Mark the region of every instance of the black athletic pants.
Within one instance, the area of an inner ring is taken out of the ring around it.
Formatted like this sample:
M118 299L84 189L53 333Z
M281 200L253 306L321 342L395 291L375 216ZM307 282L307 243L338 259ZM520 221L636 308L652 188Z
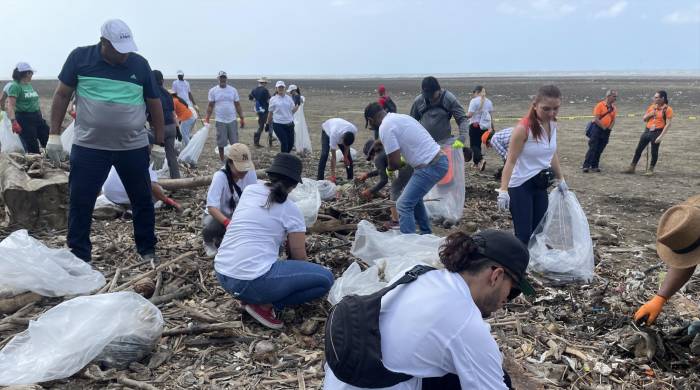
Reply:
M656 140L661 133L663 129L658 129L651 131L647 128L642 134L638 144L632 161L632 165L636 165L639 161L642 153L647 146L647 145L651 143L651 158L650 167L654 168L658 160L658 156L659 148L660 144L655 143Z

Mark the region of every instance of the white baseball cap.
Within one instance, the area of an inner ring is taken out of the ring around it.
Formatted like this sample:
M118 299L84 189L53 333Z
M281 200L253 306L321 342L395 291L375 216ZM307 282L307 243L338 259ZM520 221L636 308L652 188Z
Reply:
M218 72L218 77L227 77L227 73L224 71L222 70Z
M28 71L35 72L35 70L26 62L18 62L16 66L17 70L20 72L24 72Z
M283 83L285 82L280 80L276 82L275 87L276 88L282 87L286 87L285 83Z
M298 89L298 87L296 85L292 84L288 87L287 92L291 92Z
M181 70L177 70L177 73L175 74L179 75L177 76L184 75L184 72Z
M119 19L109 19L101 26L101 36L108 40L118 52L124 54L137 51L137 47L133 39L133 35L130 29L125 22Z

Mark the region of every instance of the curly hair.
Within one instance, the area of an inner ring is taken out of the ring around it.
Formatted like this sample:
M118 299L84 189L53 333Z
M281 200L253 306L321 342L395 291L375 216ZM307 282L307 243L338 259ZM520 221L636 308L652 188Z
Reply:
M439 254L440 260L448 271L457 273L465 271L469 273L476 273L489 266L496 263L488 259L481 254L481 249L477 242L469 235L463 232L456 232L449 235L441 246Z

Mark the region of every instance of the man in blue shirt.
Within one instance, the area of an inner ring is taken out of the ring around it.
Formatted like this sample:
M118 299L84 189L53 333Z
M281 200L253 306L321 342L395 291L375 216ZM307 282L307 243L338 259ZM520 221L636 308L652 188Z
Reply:
M72 95L75 91L77 112L74 139L70 155L71 169L69 179L70 199L67 243L73 254L86 261L91 261L91 246L90 237L92 212L97 197L111 167L114 166L128 194L133 210L134 233L137 250L144 260L156 261L155 250L156 240L154 227L155 219L148 169L149 161L149 142L146 128L146 110L151 113L151 124L155 134L155 149L162 153L164 130L164 119L159 93L147 60L133 52L137 50L131 31L123 21L113 18L102 25L100 42L95 45L75 48L69 55L58 77L59 83L52 101L51 126L47 154L52 161L59 161L63 152L60 140L61 125Z
M259 85L254 89L253 89L249 95L249 100L255 100L255 108L258 118L258 128L254 134L254 145L257 147L262 147L259 142L262 132L264 128L268 113L269 103L271 96L269 91L266 87L268 81L266 77L263 77L257 80ZM268 142L271 147L272 133L268 129L269 137Z

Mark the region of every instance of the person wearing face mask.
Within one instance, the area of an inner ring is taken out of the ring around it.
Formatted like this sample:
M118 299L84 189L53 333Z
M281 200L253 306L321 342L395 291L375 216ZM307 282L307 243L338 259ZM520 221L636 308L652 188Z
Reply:
M184 76L184 72L181 70L177 70L177 79L172 82L171 88L177 95L179 97L186 102L189 107L193 107L199 115L199 108L196 104L193 96L191 90L189 82L185 80Z
M557 126L556 117L561 104L561 93L557 86L548 85L540 88L532 103L529 112L515 127L512 132L506 160L501 179L501 185L498 191L498 208L503 211L510 210L512 217L515 234L523 243L527 244L532 233L546 213L548 206L547 190L554 180L558 179L557 189L565 193L569 190L563 177L557 152Z
M657 162L660 144L671 125L671 120L673 116L673 109L669 106L667 92L663 90L658 90L654 96L654 102L648 108L642 119L646 124L645 129L641 136L633 157L632 164L622 173L634 174L641 155L647 145L651 144L651 160L646 175L652 175Z
M231 220L234 211L244 189L249 185L257 183L257 178L249 148L245 144L237 143L228 147L224 167L214 174L207 195L206 208L202 223L203 246L208 257L214 257L217 251Z
M615 102L617 99L617 90L607 90L605 99L601 101L595 106L593 111L594 119L591 125L589 137L589 148L584 161L582 169L583 173L594 172L600 172L599 163L602 154L609 141L610 134L614 125L617 112Z
M159 90L147 60L138 54L131 30L122 20L112 19L102 25L100 42L94 45L75 48L68 57L58 77L59 82L52 101L50 135L46 149L47 155L52 161L60 161L63 151L60 137L61 125L72 97L75 91L77 116L75 122L73 143L70 155L69 193L70 199L67 243L74 255L86 261L91 259L90 234L93 208L101 187L113 165L120 177L131 202L133 214L134 236L138 253L153 264L157 261L155 250L155 218L149 173L149 139L145 123L148 109L155 142L154 151L162 151L164 143L164 119Z
M387 375L372 377L367 373L361 376L364 384L378 379L385 390L434 389L508 389L509 383L502 366L502 356L485 320L509 301L523 293L533 296L534 292L526 277L529 255L526 247L510 233L496 230L485 230L471 236L462 232L451 233L440 247L439 258L445 269L428 271L408 283L393 288L381 297L378 325L381 342L381 366L392 373L403 375L387 385ZM381 387L376 385L360 387L342 381L337 375L343 376L340 370L336 373L331 367L334 357L326 353L324 390L355 390ZM333 338L333 332L326 331L326 344L345 341ZM334 328L332 311L327 329ZM362 362L354 365L359 366L372 358L366 355ZM339 359L347 355L340 354Z

